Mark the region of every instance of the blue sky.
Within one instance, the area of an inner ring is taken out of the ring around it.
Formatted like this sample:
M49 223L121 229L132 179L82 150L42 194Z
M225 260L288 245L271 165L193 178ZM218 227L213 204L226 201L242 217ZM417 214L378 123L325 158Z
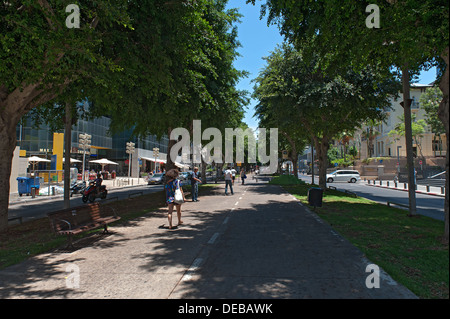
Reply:
M260 20L260 4L254 6L250 4L245 4L246 0L229 0L227 8L238 8L242 15L241 22L237 24L238 30L238 38L242 47L237 50L242 55L235 62L235 67L240 70L245 70L249 72L249 76L241 80L238 85L238 89L246 90L252 93L254 84L250 82L259 75L258 74L265 64L263 57L269 56L276 46L283 41L283 37L279 33L277 26L267 26L267 19ZM251 100L246 112L244 121L249 127L254 128L258 127L257 120L253 117L256 100ZM422 73L418 82L423 84L427 84L433 82L436 76L435 68L430 71Z

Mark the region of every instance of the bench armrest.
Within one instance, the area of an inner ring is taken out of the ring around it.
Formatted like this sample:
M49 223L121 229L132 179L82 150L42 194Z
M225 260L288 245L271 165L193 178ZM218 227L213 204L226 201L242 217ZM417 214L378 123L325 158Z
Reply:
M54 219L56 220L64 222L67 224L68 224L69 228L69 230L72 230L71 223L69 221L61 219Z

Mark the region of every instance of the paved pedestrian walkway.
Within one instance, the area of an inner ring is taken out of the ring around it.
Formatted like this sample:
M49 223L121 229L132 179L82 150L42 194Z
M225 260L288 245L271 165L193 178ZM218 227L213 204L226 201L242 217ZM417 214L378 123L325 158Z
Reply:
M366 288L366 280L370 273L366 273L366 265L371 264L360 251L336 233L316 215L307 209L280 187L261 183L242 185L235 184L235 195L224 196L222 186L217 194L204 196L200 193L199 202L190 202L183 204L183 224L174 230L168 230L166 208L121 225L112 227L113 234L93 237L76 244L78 249L72 252L58 250L31 258L24 262L0 271L0 298L209 298L416 298L411 292L395 282L382 270L380 276L380 288ZM174 225L178 221L174 213Z

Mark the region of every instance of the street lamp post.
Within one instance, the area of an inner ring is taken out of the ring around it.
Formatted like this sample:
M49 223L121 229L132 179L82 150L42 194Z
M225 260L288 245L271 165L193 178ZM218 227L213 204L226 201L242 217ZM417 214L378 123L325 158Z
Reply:
M79 146L82 150L83 148L83 156L82 175L82 180L85 181L85 157L86 153L90 154L89 150L88 152L85 150L90 149L91 145L91 140L92 136L88 134L84 133L80 133L82 134L79 134L79 142L78 140Z
M157 170L157 161L159 154L159 148L155 148L157 147L153 148L153 153L155 160L155 173Z
M135 152L135 143L131 142L127 142L126 145L126 153L130 154L129 155L128 175L128 179L130 177L131 167L132 154Z

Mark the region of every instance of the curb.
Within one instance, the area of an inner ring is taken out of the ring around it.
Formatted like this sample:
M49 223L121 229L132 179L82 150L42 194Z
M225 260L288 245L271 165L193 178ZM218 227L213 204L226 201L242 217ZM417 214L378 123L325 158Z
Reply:
M371 186L388 189L394 190L405 191L406 191L407 193L408 189L401 188L389 187L382 185L365 184L368 186ZM441 197L445 198L445 194L435 193L418 190L416 190L416 193L428 195Z

